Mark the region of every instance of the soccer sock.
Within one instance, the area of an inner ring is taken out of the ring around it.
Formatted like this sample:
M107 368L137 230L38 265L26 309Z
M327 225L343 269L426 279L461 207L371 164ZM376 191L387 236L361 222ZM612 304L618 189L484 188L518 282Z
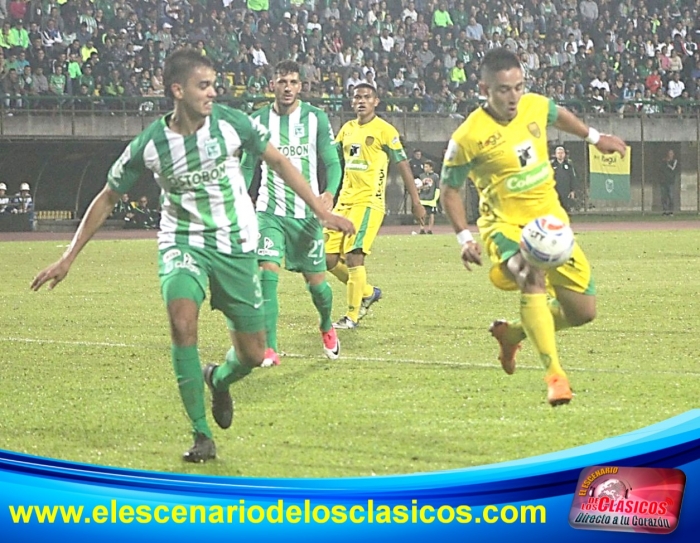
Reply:
M349 277L349 273L347 265L343 262L339 260L335 266L328 271L338 278L343 284L347 284Z
M554 318L548 307L546 294L523 294L521 296L521 306L520 311L523 328L539 355L540 359L547 371L547 376L555 374L566 375L560 365L556 346L555 335Z
M278 274L269 270L262 270L261 279L262 294L264 303L266 339L268 347L272 348L276 352L277 350L277 327L279 311L279 304L277 294L279 278Z
M320 327L323 332L328 332L332 327L332 322L331 317L333 297L332 290L328 282L324 280L322 283L315 285L307 285L309 291L314 305L319 313L320 319Z
M224 364L218 367L214 373L212 379L214 387L218 390L222 390L227 388L233 383L242 379L252 372L252 368L244 365L238 360L234 349L232 346L227 353Z
M548 306L551 313L553 317L556 331L565 330L563 329L571 328L572 326L567 319L562 308L560 304L556 298L550 298L548 301Z
M206 417L204 390L204 381L197 346L181 347L171 345L171 351L172 363L177 380L181 399L195 432L201 433L211 438L212 434L207 422Z
M365 266L358 266L356 267L348 268L349 276L347 287L347 302L348 306L347 315L353 322L358 322L359 318L359 312L362 301L364 291L366 284L366 270Z
M547 303L549 309L554 319L555 331L558 331L573 327L566 318L559 302L554 298L550 298ZM506 335L506 340L508 343L515 344L523 340L527 337L521 321L516 319L508 322L508 327Z

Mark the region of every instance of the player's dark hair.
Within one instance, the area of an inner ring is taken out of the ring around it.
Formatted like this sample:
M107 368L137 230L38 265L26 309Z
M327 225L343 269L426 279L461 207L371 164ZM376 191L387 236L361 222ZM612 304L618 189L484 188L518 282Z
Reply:
M276 64L274 71L274 75L286 75L292 73L300 74L300 68L299 64L295 61L287 59L289 60L284 60Z
M167 57L164 64L163 79L166 95L173 98L171 86L176 83L184 85L187 80L195 69L201 67L214 68L212 61L206 56L202 56L201 53L189 48L183 48L175 51Z
M361 82L356 85L355 85L353 89L353 93L358 89L365 88L370 89L375 97L378 96L376 87L368 83L364 82Z
M480 74L482 79L484 79L488 76L491 76L501 71L506 71L515 68L521 68L521 64L519 59L516 54L504 48L496 48L488 51L482 61Z

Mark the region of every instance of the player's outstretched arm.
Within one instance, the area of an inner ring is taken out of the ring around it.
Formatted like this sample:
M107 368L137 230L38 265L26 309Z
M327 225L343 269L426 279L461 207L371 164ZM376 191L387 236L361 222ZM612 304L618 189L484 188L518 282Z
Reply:
M448 184L444 184L441 194L442 205L457 235L458 241L462 247L462 251L461 256L463 264L467 270L471 271L471 264L482 265L481 256L481 247L473 238L468 228L466 215L461 197L458 189Z
M396 164L402 179L405 187L411 198L412 204L412 210L414 217L420 222L421 226L425 217L425 210L420 201L420 199L414 180L409 164L407 160L402 160Z
M268 143L262 155L262 159L281 177L286 184L308 204L323 225L330 229L340 231L347 235L352 235L356 232L353 224L348 220L344 218L333 214L326 208L321 199L314 195L309 184L304 178L297 168L283 155L272 144Z
M106 185L101 192L97 195L90 205L77 230L69 246L58 261L41 271L34 279L31 285L31 290L38 291L45 283L50 282L48 289L52 289L65 278L73 262L82 249L99 229L110 215L115 205L119 200L121 195Z
M617 152L624 156L626 152L626 143L620 138L613 135L601 134L595 129L590 127L569 110L562 107L557 107L557 119L554 124L555 127L573 135L577 136L596 146L597 149L603 153L612 153Z

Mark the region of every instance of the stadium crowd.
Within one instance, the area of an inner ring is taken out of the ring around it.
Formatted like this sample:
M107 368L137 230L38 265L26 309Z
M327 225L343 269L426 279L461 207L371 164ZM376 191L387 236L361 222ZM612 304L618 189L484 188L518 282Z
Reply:
M361 80L376 85L385 109L465 115L478 103L477 65L488 49L507 46L520 57L529 89L550 97L572 109L623 114L636 113L687 112L695 109L694 101L700 99L699 0L383 0L79 0L0 0L0 73L4 111L9 114L33 104L71 104L77 109L122 107L129 104L144 111L166 107L161 67L167 53L181 46L193 47L214 61L219 73L218 91L222 98L237 98L251 111L270 99L270 80L275 63L290 58L301 63L304 99L323 99L330 112L349 106L349 91ZM36 96L53 99L32 101Z

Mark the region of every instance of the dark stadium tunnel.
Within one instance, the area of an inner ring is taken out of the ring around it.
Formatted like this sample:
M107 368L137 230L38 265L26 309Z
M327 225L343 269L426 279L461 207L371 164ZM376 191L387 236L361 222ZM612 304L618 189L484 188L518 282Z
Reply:
M126 142L118 140L92 141L59 140L49 141L25 141L5 142L0 148L0 168L2 179L8 186L8 192L13 193L17 191L21 183L29 183L35 203L35 211L56 210L75 212L78 218L82 216L90 202L106 183L106 178L109 168L126 146ZM136 183L130 192L132 199L145 195L152 201L158 201L160 191L151 176L145 176Z

